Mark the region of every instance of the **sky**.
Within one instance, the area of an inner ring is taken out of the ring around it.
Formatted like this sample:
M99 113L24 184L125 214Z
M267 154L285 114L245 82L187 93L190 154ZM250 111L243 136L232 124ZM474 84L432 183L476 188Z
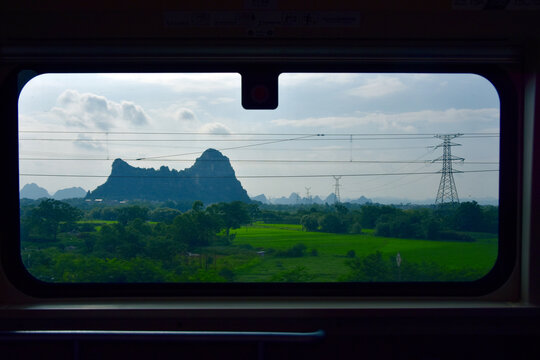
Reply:
M483 77L472 74L334 74L312 73L281 74L279 78L279 104L277 110L244 110L241 105L240 75L233 73L182 73L160 74L44 74L33 78L22 89L19 99L19 143L20 185L35 183L53 193L60 189L78 186L90 191L105 182L114 159L121 158L134 167L157 168L164 166L179 170L190 167L205 149L215 148L229 158L238 178L250 196L264 194L272 199L293 193L324 197L335 191L335 176L339 178L339 191L342 200L360 198L402 198L417 201L435 199L441 177L442 162L434 161L443 155L442 140L435 135L463 134L453 140L452 155L466 160L453 163L456 187L461 200L498 197L499 121L499 97L493 85Z

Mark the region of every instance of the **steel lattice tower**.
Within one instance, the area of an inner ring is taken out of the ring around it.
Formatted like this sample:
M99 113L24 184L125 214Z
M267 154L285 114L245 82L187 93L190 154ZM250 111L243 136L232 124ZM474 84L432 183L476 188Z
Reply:
M306 191L306 198L309 204L313 203L312 202L312 197L310 193L310 191L311 187L305 187Z
M443 143L436 146L435 149L442 147L443 149L443 155L431 162L442 162L442 168L440 172L442 174L435 203L437 204L450 203L459 203L459 199L453 175L455 173L460 173L461 171L453 169L453 161L462 161L465 159L451 155L451 146L460 146L462 145L451 142L452 139L464 135L459 133L455 134L436 135L435 137L443 140Z
M340 187L339 180L340 180L342 176L333 176L333 177L335 180L335 189L334 187L335 201L336 203L340 203Z

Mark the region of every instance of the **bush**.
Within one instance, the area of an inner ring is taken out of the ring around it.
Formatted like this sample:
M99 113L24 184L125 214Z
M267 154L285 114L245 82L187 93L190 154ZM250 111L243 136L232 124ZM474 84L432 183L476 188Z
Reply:
M276 256L279 257L303 257L307 248L306 245L302 244L303 243L299 243L297 244L296 244L292 247L286 250L279 250L276 252Z
M352 234L358 234L362 233L362 227L360 223L358 222L356 222L351 225L349 233L350 232Z
M235 278L235 274L232 269L226 268L224 268L219 271L218 275L224 278L229 282L233 282Z
M455 231L448 230L446 231L439 231L438 236L438 240L460 241L463 242L474 242L475 240L474 238L467 234L461 233L459 233Z
M379 220L383 216L394 216L401 212L401 210L389 205L363 205L360 212L360 217L361 225L366 228L374 228Z
M425 239L428 231L429 214L423 211L415 210L410 210L406 211L403 211L399 214L395 216L389 216L385 215L380 218L377 224L375 234L379 236L400 238ZM436 225L432 225L432 227L436 227ZM431 229L432 231L437 229Z
M326 214L320 217L319 220L320 229L322 232L335 233L346 233L346 224L344 224L339 216L335 214L331 213L330 214Z
M381 222L376 225L375 231L375 235L377 236L386 237L390 237L391 235L391 228L389 223L385 222Z
M78 223L77 226L78 231L83 232L94 232L95 230L95 224L89 223Z
M313 231L317 231L319 225L317 216L313 215L303 215L301 219L301 224L304 230L307 231L311 232Z
M123 206L116 209L117 221L124 226L128 224L128 222L132 221L136 219L142 219L140 220L145 221L148 219L149 209L145 207L143 207L136 205L131 206Z
M349 273L340 280L346 281L369 282L408 281L412 282L433 281L468 281L475 280L481 277L482 272L477 269L466 269L452 270L433 262L423 261L419 263L408 262L405 258L398 269L393 257L384 257L380 252L376 252L365 257L351 259L346 262L350 269Z
M181 214L180 210L169 208L164 207L162 208L158 208L150 212L149 217L150 220L154 221L163 222L167 224L171 224L175 217Z
M356 254L354 250L349 250L346 255L349 258L353 258L357 255Z
M379 251L362 258L355 258L351 260L348 260L346 264L350 267L351 271L345 279L347 281L376 282L385 281L392 281L393 279L391 265L389 261L384 259L381 253Z
M275 282L306 282L312 280L313 276L307 273L306 268L302 266L298 266L290 270L286 270L278 273L271 277L270 281Z

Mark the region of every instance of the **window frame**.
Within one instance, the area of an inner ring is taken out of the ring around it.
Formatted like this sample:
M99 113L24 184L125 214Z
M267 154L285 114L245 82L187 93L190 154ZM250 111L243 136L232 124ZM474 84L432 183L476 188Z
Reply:
M255 63L247 59L231 61L206 60L201 62L190 60L164 64L159 61L136 61L132 62L102 61L39 64L33 61L21 62L12 67L7 77L1 84L2 103L1 114L6 121L4 150L8 153L8 184L6 197L8 212L5 223L9 228L8 235L0 243L1 264L8 278L16 288L28 295L45 298L58 297L64 298L81 297L131 297L136 296L153 297L222 296L265 296L278 297L305 296L420 297L472 297L486 295L500 288L510 277L518 263L516 255L520 240L521 159L522 155L520 133L522 118L517 100L518 94L512 83L511 73L506 67L495 64L450 62L366 62L359 58L346 60L335 58L316 61L309 59L290 61L275 61L265 60ZM19 71L31 70L39 74L47 73L160 72L232 72L243 73L267 71L275 74L286 73L437 73L470 73L482 76L492 83L500 97L500 125L499 218L498 257L492 270L480 279L470 282L427 282L337 283L129 283L47 283L36 279L27 271L21 259L20 244L18 130L18 95L22 87L17 78Z

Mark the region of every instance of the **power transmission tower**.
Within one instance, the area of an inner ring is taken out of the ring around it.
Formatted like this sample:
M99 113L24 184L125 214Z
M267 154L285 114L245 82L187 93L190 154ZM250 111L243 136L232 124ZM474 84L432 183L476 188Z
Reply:
M305 187L306 191L306 198L309 204L313 203L312 202L312 198L310 192L311 187Z
M333 176L333 177L335 180L334 194L335 196L335 203L340 203L340 187L339 180L343 177L341 176Z
M464 158L453 156L451 153L451 146L461 146L461 144L451 142L451 140L463 135L460 133L455 134L435 135L435 137L443 140L443 143L435 146L435 149L442 147L443 149L443 156L433 160L432 163L437 162L442 162L442 168L440 172L442 174L435 203L437 204L450 203L459 203L459 199L453 175L455 173L461 173L461 171L453 169L453 161L463 161Z

